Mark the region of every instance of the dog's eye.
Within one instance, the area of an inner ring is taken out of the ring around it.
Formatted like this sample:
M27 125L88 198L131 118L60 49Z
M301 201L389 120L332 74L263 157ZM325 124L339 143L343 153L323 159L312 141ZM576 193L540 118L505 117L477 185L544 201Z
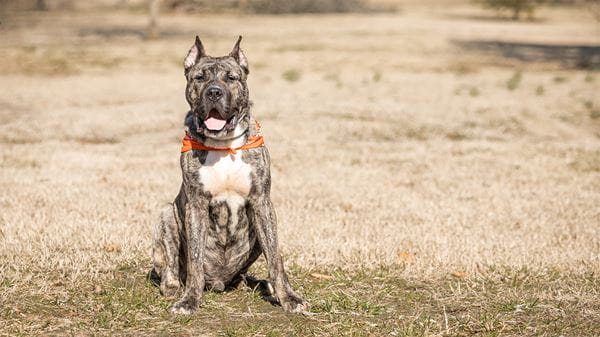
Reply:
M234 74L228 74L228 80L232 81L236 81L239 80L239 77Z
M194 76L194 79L200 81L204 80L204 78L203 74L198 74Z

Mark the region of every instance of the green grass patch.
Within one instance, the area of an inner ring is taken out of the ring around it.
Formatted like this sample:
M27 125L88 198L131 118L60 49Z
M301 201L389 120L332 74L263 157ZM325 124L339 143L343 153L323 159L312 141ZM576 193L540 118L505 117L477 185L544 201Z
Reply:
M519 69L519 71L515 71L511 77L510 77L506 83L506 86L508 90L512 91L518 88L522 79L522 73Z
M376 70L373 74L372 78L373 82L378 82L382 79L382 75L381 72L377 71Z
M538 85L535 92L537 96L541 96L545 94L545 89L543 85Z
M584 80L586 83L590 83L594 82L595 79L593 75L588 73L588 74L585 75Z
M566 77L562 76L554 76L553 78L553 82L556 83L563 83L567 81L568 79Z
M469 90L469 95L472 97L476 97L480 95L480 92L478 88L476 87L471 87Z
M6 59L6 63L0 66L0 70L9 73L14 73L30 75L61 76L79 74L85 69L99 69L103 70L116 68L125 62L124 57L117 57L109 55L102 51L88 48L76 47L61 48L44 46L40 47L36 46L25 46L25 47L6 49L0 52L0 57Z
M301 77L301 73L299 70L295 69L291 69L284 71L282 74L282 78L287 81L290 82L294 82L298 81Z
M95 279L75 283L53 280L51 274L38 275L36 280L50 285L40 290L39 284L4 281L0 283L0 290L4 293L0 315L0 335L77 335L81 334L112 335L116 332L127 335L189 335L204 334L220 336L332 336L359 335L392 336L545 335L594 336L600 333L596 323L600 317L599 277L594 274L573 274L556 271L534 272L527 269L498 268L489 270L486 275L455 277L450 275L433 279L405 278L397 268L348 271L337 270L308 270L292 266L289 271L293 286L312 303L310 315L289 314L263 300L257 294L243 288L223 293L206 292L199 313L189 317L173 316L167 310L174 300L161 297L158 290L146 277L147 269L131 264ZM252 273L264 277L264 266L258 266Z
M312 44L293 44L283 45L276 47L272 48L271 51L276 52L309 52L320 51L327 48L324 45L311 43Z

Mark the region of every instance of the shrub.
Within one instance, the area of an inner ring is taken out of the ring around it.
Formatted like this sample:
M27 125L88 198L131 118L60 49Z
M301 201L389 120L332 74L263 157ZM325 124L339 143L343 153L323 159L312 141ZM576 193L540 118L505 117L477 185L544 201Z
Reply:
M360 12L391 12L397 10L397 6L389 4L373 4L365 0L221 0L217 1L211 0L161 0L165 8L177 10L207 12L214 12L233 11L263 14L282 14L305 13L337 13Z
M282 78L290 82L295 82L299 80L301 76L301 72L295 69L290 69L282 73Z
M273 14L296 13L327 13L354 12L365 11L369 9L363 0L248 0L246 5L248 10L257 13Z
M511 77L507 82L506 85L507 89L511 90L512 91L518 88L522 78L522 74L521 71L515 71Z
M475 0L485 7L501 12L506 11L511 11L513 20L518 20L523 13L527 13L528 18L533 18L534 10L540 5L546 1L544 0Z

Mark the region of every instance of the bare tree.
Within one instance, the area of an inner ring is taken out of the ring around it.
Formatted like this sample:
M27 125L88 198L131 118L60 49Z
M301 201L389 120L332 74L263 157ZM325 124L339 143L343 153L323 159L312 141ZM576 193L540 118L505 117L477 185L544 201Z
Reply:
M512 12L512 20L519 20L523 12L527 13L528 18L532 20L534 12L537 7L545 2L545 0L475 0L480 3L485 7L490 8L497 11L508 11Z
M596 20L596 21L600 22L600 3L596 0L586 0L585 3L587 3L587 6L589 10L592 14Z
M48 8L47 4L45 0L37 0L36 3L36 10L44 11L48 10Z
M147 39L154 39L158 37L158 18L160 10L161 0L149 0L149 21L147 31Z

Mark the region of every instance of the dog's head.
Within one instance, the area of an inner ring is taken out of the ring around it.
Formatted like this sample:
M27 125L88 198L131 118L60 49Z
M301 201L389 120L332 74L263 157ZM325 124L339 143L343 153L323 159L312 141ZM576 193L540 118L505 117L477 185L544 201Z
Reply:
M222 57L207 56L201 41L197 36L194 44L189 51L184 61L185 76L187 80L186 97L191 109L191 115L193 122L189 127L198 134L209 138L224 139L234 136L236 129L246 129L248 124L249 96L246 81L249 71L247 59L240 47L241 35L230 54Z

